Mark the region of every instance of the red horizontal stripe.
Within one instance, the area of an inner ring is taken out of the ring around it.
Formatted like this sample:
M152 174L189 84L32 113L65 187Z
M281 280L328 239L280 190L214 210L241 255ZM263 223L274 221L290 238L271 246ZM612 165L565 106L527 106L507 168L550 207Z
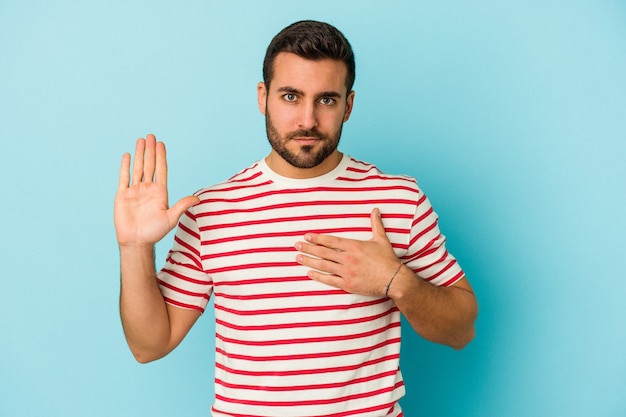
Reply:
M431 281L435 279L443 274L455 264L456 264L456 260L454 259L450 261L449 262L445 267L441 269L435 274L430 276L425 280L430 281Z
M406 264L418 259L424 257L431 255L436 252L440 248L432 246L437 242L437 239L434 239L429 242L417 253L410 256L406 256L402 257L404 263Z
M355 370L374 365L388 361L397 361L399 358L399 354L393 354L352 365L339 366L330 368L301 369L285 371L252 371L236 369L227 367L220 363L216 363L216 367L232 374L261 377L266 376L274 376L283 377L302 375L326 374L331 373L349 371Z
M167 297L164 297L165 301L170 304L183 308L187 309L191 309L199 311L203 314L204 310L201 306L192 305L176 301Z
M317 359L332 357L333 358L343 356L373 352L377 349L390 345L400 343L400 338L391 338L378 344L362 348L331 352L319 352L303 354L276 355L272 356L245 355L229 353L218 347L216 347L216 352L231 359L235 359L253 361L257 362L274 361Z
M257 173L248 179L246 179L231 181L230 184L235 184L227 187L219 188L229 183L218 184L213 187L205 189L200 190L197 195L201 200L201 205L203 200L202 200L201 196L210 195L215 193L219 193L237 191L257 188L265 186L272 184L271 179L263 182L257 183L243 184L256 178L263 174Z
M388 409L390 408L392 412L396 403L395 401L393 402L365 408L337 413L321 415L317 415L316 417L348 417L354 415L368 413ZM214 412L221 413L227 415L231 417L267 417L267 415L263 415L241 414L223 411L219 409L215 406L210 409ZM404 415L402 413L397 417L403 417ZM386 414L389 415L390 413Z
M255 253L261 253L284 252L296 252L297 250L292 245L287 247L266 247L254 248L216 253L205 254L200 258L203 260L233 256L243 255L247 255Z
M211 280L209 279L205 281L203 280L199 280L188 277L176 272L166 268L164 268L160 271L162 272L172 276L191 283L195 284L204 285L208 285L212 284Z
M435 221L417 234L413 239L411 239L410 245L412 246L414 243L426 234L435 229L437 225L437 221Z
M178 225L180 229L189 235L193 238L197 240L200 240L200 235L192 230L184 224L181 222L180 221Z
M240 182L248 182L262 175L261 171L254 173L251 176L242 178L236 178L234 177L241 176L242 173L240 173L232 178L228 181L235 183ZM253 169L258 165L256 163L255 165L244 171L243 172L244 173ZM271 181L267 181L266 183L271 183Z
M285 407L308 406L321 405L339 403L370 397L394 391L394 387L388 387L375 390L336 398L311 400L289 401L263 401L253 400L233 399L217 394L214 396L221 401L255 406L278 407Z
M287 276L285 277L266 277L249 279L228 281L222 282L216 282L214 287L227 286L233 286L252 285L285 282L311 281L307 276Z
M238 177L242 176L253 170L258 166L258 162L253 164L253 165L242 170L238 173L232 176L228 181L232 181ZM262 174L261 173L260 171L256 173L255 173L250 177L248 178L240 179L240 181L244 180L248 180L256 177Z
M439 248L437 247L432 247L432 245L438 240L436 239L435 239L431 241L425 249L420 252L420 257L424 257L434 254L432 253L436 253Z
M215 377L215 383L224 387L233 389L259 391L277 392L302 391L308 390L329 389L339 388L352 385L369 382L375 380L386 378L397 374L397 369L389 371L381 372L380 373L358 378L348 381L344 381L332 383L301 385L277 386L264 386L241 384L237 384L229 383Z
M287 308L277 308L261 310L239 310L227 308L220 305L215 308L233 314L243 316L253 316L269 314L279 314L299 312L344 310L366 307L388 302L388 298L379 298L377 299L351 304L317 306L302 306ZM330 290L326 291L303 292L293 293L288 293L278 294L278 297L274 297L273 294L267 294L261 297L253 295L241 298L241 300L261 299L287 297L291 298L299 296L309 297L314 296L343 295L347 293L342 290Z
M427 211L413 221L412 226L415 227L415 226L423 221L434 213L434 211L432 207L430 207Z
M385 181L395 181L400 180L409 182L414 184L416 182L409 178L397 177L391 177L383 175L371 175L364 177L357 178L343 177L337 177L336 180L341 181L353 182L357 182L366 181L374 179ZM395 187L389 187L389 189L403 189L408 190L414 192L419 192L413 187L409 187L397 186ZM381 187L377 187L374 189L380 189L384 190L388 188Z
M269 268L288 267L297 266L301 265L294 261L295 262L269 262L261 263L245 264L235 265L218 268L213 268L208 270L207 273L211 274L216 273L224 272L241 270L245 270L253 268Z
M239 235L210 240L204 240L200 243L203 246L244 240L259 239L270 239L284 237L302 236L306 233L329 234L352 233L360 232L371 233L371 227L343 227L339 228L317 229L300 230L285 232L258 233L246 235ZM392 228L387 228L386 233L408 233L408 229Z
M363 205L394 204L404 204L414 206L415 202L411 200L399 199L374 199L370 200L349 201L341 200L307 201L284 203L258 207L249 207L238 209L233 209L214 211L205 211L197 214L197 217L215 216L222 215L241 213L262 212L277 209L285 209L312 206L321 206L325 205L338 206Z
M201 261L200 261L190 253L170 250L167 257L166 262L171 265L176 265L191 269L195 271L203 271ZM177 254L189 260L191 263L185 263L178 261L174 259L174 254Z
M392 186L376 186L364 188L362 187L317 187L302 189L295 188L283 189L274 189L240 197L212 199L210 198L201 200L200 204L215 203L234 203L248 201L279 195L286 195L321 192L322 193L349 193L353 192L370 193L381 191L397 191L399 190L417 193L417 190L413 187L398 185ZM224 192L227 189L219 189L220 192ZM382 180L387 178L378 177Z
M225 327L240 331L278 330L283 329L318 327L325 327L355 324L370 322L389 315L398 309L395 307L377 315L367 316L350 319L326 321L308 322L296 322L290 323L268 324L244 326L226 322L222 320L216 319L216 323ZM379 333L378 329L375 333Z
M164 287L179 293L191 296L204 298L208 300L210 296L206 293L200 293L188 291L180 288L178 288L170 284L159 279L158 281L160 285Z
M205 231L230 228L268 224L292 222L305 221L356 218L369 218L371 213L341 213L339 214L324 214L304 216L280 217L275 218L261 219L228 223L222 223L209 225L200 227L200 231ZM385 219L390 219L394 218L399 219L412 219L412 214L392 213L385 213L381 216Z
M228 299L243 300L250 300L267 299L282 298L305 297L317 296L340 295L346 294L346 292L342 290L321 290L319 291L286 292L278 293L252 294L244 295L237 295L218 292L215 293L216 296L220 296ZM242 310L232 310L219 306L225 311L241 315L250 315L263 314L256 311L251 312ZM355 305L348 305L344 308L349 308ZM320 307L315 307L316 311ZM270 311L276 311L275 309Z
M392 241L392 248L397 249L401 249L399 250L405 251L409 248L408 244L394 243Z
M463 271L459 271L454 277L440 285L445 287L450 286L454 284L460 280L464 277L464 275Z
M356 410L352 410L334 414L322 416L317 417L346 417L354 415L373 412L382 410L389 409L388 415L392 413L396 403L394 400L394 402L386 403L379 405ZM403 417L402 413L397 416L399 417Z
M228 338L216 332L216 338L225 342L239 345L252 346L265 346L288 345L297 344L324 343L358 339L375 335L400 326L400 322L393 322L384 327L366 332L336 336L313 337L309 338L291 339L265 340L257 341ZM323 322L315 323L297 323L287 325L267 326L277 329L302 327L329 326L335 325L334 322L327 322L330 324L323 324ZM216 321L218 325L223 323L220 321ZM335 323L341 325L340 320ZM261 328L254 330L265 330Z
M196 221L196 217L194 213L189 209L183 214L187 217L193 221Z
M446 249L443 254L437 259L433 261L429 264L415 270L418 274L419 273L432 267L443 262L449 255L449 253ZM437 251L435 250L439 248L433 248L433 250L429 251L431 254L436 252Z
M426 201L427 197L424 193L420 193L421 195L416 204L419 206Z
M325 234L338 233L339 231L346 232L371 232L371 227L355 227L353 228L329 229L303 230L284 232L262 233L258 233L247 235L230 236L224 238L202 241L201 243L203 246L244 240L259 239L270 239L284 237L303 236L306 232Z
M174 239L176 243L177 243L183 247L189 252L194 255L198 258L200 257L200 252L195 248L183 240L177 235L175 235Z
M364 166L365 168L358 168L351 166L346 167L346 171L348 171L360 173L366 173L371 171L375 171L376 173L380 173L380 171L373 165L365 163L362 161L352 158L351 159L352 161Z
M437 246L433 246L437 243L439 236L439 234L436 238L432 239L421 248L411 259L412 260L418 259L426 254L431 253L439 248Z

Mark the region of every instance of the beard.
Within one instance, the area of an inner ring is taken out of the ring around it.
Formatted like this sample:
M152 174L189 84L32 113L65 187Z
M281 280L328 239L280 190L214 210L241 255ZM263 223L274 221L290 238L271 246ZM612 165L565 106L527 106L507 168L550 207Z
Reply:
M301 129L296 131L290 132L282 137L272 123L269 111L267 109L266 114L266 130L268 141L275 152L291 165L297 168L312 168L318 166L336 150L338 146L342 130L343 122L339 127L332 135L326 135L320 132L317 128L307 129ZM310 137L318 139L321 143L321 147L308 145L300 147L297 152L288 149L287 145L292 139L299 137Z

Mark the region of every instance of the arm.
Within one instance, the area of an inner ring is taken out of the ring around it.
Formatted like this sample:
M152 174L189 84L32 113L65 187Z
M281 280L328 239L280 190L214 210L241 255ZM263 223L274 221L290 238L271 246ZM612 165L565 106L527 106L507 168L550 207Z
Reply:
M121 273L120 312L126 339L133 354L138 361L144 363L154 360L166 355L179 344L201 313L177 308L166 304L158 286L154 264L154 245L175 227L180 216L190 207L198 202L198 198L190 196L182 199L169 209L167 199L167 172L165 147L162 142L157 143L154 135L148 135L146 139L137 140L131 183L130 166L130 154L125 154L122 158L119 184L115 199L114 210L114 220L120 252Z
M412 270L403 265L397 276L390 287L388 295L407 319L415 331L427 340L446 345L456 349L461 349L474 338L474 324L477 313L477 305L475 297L468 281L465 277L450 287L439 287L431 284L417 277Z
M477 313L477 303L467 279L463 278L451 287L437 287L417 277L412 270L400 263L385 233L383 224L378 210L373 210L371 217L373 237L368 241L361 241L316 234L305 234L305 242L298 242L295 247L303 254L297 255L297 261L303 265L313 268L308 274L310 278L342 289L348 292L372 296L390 296L417 333L428 340L460 349L472 340L474 333L474 324ZM397 268L399 273L389 283Z

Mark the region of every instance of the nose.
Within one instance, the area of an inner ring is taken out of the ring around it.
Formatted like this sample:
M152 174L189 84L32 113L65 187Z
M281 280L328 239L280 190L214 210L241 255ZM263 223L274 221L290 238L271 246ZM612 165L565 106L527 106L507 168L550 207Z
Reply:
M299 128L308 130L317 127L318 123L315 103L307 103L300 106L299 123Z

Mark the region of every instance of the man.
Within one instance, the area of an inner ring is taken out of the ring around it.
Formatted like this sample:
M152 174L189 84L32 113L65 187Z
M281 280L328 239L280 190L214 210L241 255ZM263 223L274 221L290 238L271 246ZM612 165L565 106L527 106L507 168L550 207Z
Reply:
M203 189L168 208L165 146L150 135L137 141L131 179L130 154L123 155L119 187L115 203L115 223L121 258L120 310L127 342L139 363L164 357L179 344L213 296L216 316L216 359L214 416L402 416L398 401L405 392L399 367L401 313L418 334L432 341L460 349L473 338L477 304L471 288L455 258L447 252L433 209L415 181L409 177L383 174L373 166L340 153L337 148L343 124L349 119L354 104L354 57L349 43L337 29L325 23L305 21L288 26L271 41L264 62L264 82L258 83L258 107L266 119L266 130L272 149L269 155L225 182ZM174 245L161 272L154 271L154 245L179 223Z

